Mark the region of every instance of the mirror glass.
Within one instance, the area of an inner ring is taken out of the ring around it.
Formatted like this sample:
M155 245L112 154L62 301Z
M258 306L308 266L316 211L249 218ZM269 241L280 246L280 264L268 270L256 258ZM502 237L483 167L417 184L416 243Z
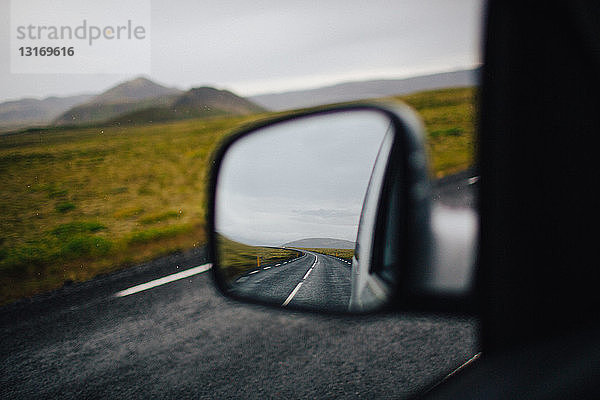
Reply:
M341 311L348 311L353 288L353 269L358 271L355 252L359 222L368 185L376 165L386 164L390 147L383 144L393 141L393 125L386 115L374 110L354 110L311 115L282 122L259 129L235 141L226 152L220 166L215 197L216 264L230 291L241 297L286 307Z

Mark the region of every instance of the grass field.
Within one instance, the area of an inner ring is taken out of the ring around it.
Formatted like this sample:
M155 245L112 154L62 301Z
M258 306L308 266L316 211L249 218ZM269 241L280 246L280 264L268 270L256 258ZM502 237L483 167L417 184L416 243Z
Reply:
M463 170L473 165L475 152L476 92L475 88L458 88L423 92L395 98L406 102L416 109L425 123L427 134L426 143L430 159L432 172L437 178Z
M202 245L205 241L205 214L206 184L211 155L219 141L233 129L262 116L201 120L200 119L132 126L42 130L0 137L0 264L0 304L22 297L56 288L70 281L80 281L172 252ZM450 89L398 97L413 106L421 113L428 130L427 144L434 174L440 176L466 168L473 164L474 142L474 89Z
M354 254L354 249L345 249L323 248L298 248L300 249L314 252L326 255L337 257L351 262Z

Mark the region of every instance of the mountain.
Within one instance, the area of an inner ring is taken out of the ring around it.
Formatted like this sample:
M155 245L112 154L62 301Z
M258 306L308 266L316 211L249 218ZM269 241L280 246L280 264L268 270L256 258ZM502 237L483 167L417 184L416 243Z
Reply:
M125 103L136 102L144 100L166 96L179 95L183 92L175 88L169 88L156 83L146 78L140 77L133 80L122 83L96 96L91 102L100 104L121 103Z
M141 123L151 121L163 121L176 119L226 115L244 115L268 110L277 111L315 106L324 104L390 96L441 88L473 86L478 82L479 68L396 80L377 80L345 83L314 89L260 95L244 99L228 91L205 87L195 88L186 92L173 88L166 87L144 78L139 78L122 83L96 96L88 95L65 97L51 97L43 100L25 99L0 103L0 131L52 124L59 125L70 125L104 123Z
M113 123L140 123L192 118L196 118L231 115L248 115L266 111L265 109L248 100L238 96L231 92L224 90L220 90L210 87L199 87L190 90L173 99L172 103L159 106L142 109L128 113L124 113L111 121Z
M182 92L178 89L166 87L153 82L145 78L138 78L120 84L94 97L85 103L76 106L68 110L62 114L52 122L56 125L67 125L86 124L102 122L113 119L122 114L144 109L151 107L159 107L170 106Z
M174 109L192 113L197 111L204 112L209 112L213 109L221 110L224 112L233 114L244 115L265 111L265 109L248 100L240 97L226 90L219 90L209 87L193 88L177 99L173 106Z
M43 100L28 98L19 100L0 103L0 129L4 129L28 127L36 125L47 125L60 115L74 106L85 102L91 99L94 95L79 95L67 97L49 97Z
M317 106L324 104L335 103L399 95L421 91L445 88L473 86L478 84L479 69L465 70L435 74L403 79L389 79L342 83L336 85L313 89L258 95L249 97L250 100L270 110L279 111Z
M324 248L347 249L355 249L355 243L347 240L327 238L307 238L305 239L297 240L283 244L281 247L302 248Z

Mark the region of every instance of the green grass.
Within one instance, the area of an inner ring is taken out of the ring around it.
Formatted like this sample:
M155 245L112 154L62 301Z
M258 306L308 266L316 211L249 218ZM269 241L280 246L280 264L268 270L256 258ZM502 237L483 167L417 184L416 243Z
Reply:
M74 222L71 222L59 225L51 231L52 234L60 238L64 239L77 234L90 233L94 233L106 229L106 227L98 222L83 222L78 221Z
M169 220L175 218L180 218L182 215L182 211L177 211L171 210L169 211L163 212L147 215L139 219L139 222L144 225L154 224Z
M437 178L463 170L473 165L475 150L475 133L476 99L477 92L475 88L458 88L456 89L445 89L418 93L395 98L406 102L417 110L425 124L427 135L426 144L430 159L432 172Z
M127 236L126 243L133 244L143 244L159 240L166 238L173 237L191 232L193 229L193 225L172 225L158 228L152 228L136 231Z
M337 257L351 262L354 255L354 249L345 249L323 248L298 248L300 249L314 252L326 255Z
M25 133L0 136L0 216L0 304L25 296L59 287L66 281L79 281L179 250L201 245L205 242L206 183L212 154L219 142L234 129L266 115L248 117L197 119L133 126L33 129ZM466 88L434 91L399 97L417 109L426 123L428 135L427 146L435 175L439 177L465 168L473 164L474 140L475 89Z
M65 213L72 210L76 208L75 204L71 202L61 202L63 203L58 203L55 208L58 212L63 213Z

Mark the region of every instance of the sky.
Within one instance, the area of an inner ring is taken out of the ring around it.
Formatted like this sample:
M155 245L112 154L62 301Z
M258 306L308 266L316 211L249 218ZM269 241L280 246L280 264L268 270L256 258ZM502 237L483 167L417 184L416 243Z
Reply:
M381 144L386 134L392 135L388 117L373 111L355 111L309 117L264 128L260 133L251 135L236 141L229 149L222 163L217 184L215 215L215 230L231 239L250 245L280 246L285 243L306 238L327 238L342 239L354 242L357 234L359 219L366 190Z
M375 0L281 1L269 0L247 1L147 0L90 2L86 0L73 1L71 8L63 5L69 3L43 0L12 0L17 3L28 2L22 9L33 11L19 19L12 14L20 8L9 0L0 0L0 97L0 101L25 97L43 98L52 95L62 96L103 91L123 81L143 75L162 84L183 89L205 85L231 90L243 96L309 88L355 80L408 77L472 67L480 64L480 42L483 5L481 0ZM64 66L74 59L58 56L53 60L64 62L53 69L41 65L42 60L25 59L17 54L17 47L10 44L17 32L15 24L29 19L38 21L51 20L56 21L79 21L86 17L89 23L109 24L130 20L144 24L144 40L119 49L124 54L103 47L116 42L98 42L89 48L82 44L77 50L79 56L92 48L104 57L89 62L87 68ZM24 69L13 64L21 61L38 62L37 70L23 74ZM112 58L121 61L118 68L103 70L103 62ZM105 10L121 10L111 15Z

